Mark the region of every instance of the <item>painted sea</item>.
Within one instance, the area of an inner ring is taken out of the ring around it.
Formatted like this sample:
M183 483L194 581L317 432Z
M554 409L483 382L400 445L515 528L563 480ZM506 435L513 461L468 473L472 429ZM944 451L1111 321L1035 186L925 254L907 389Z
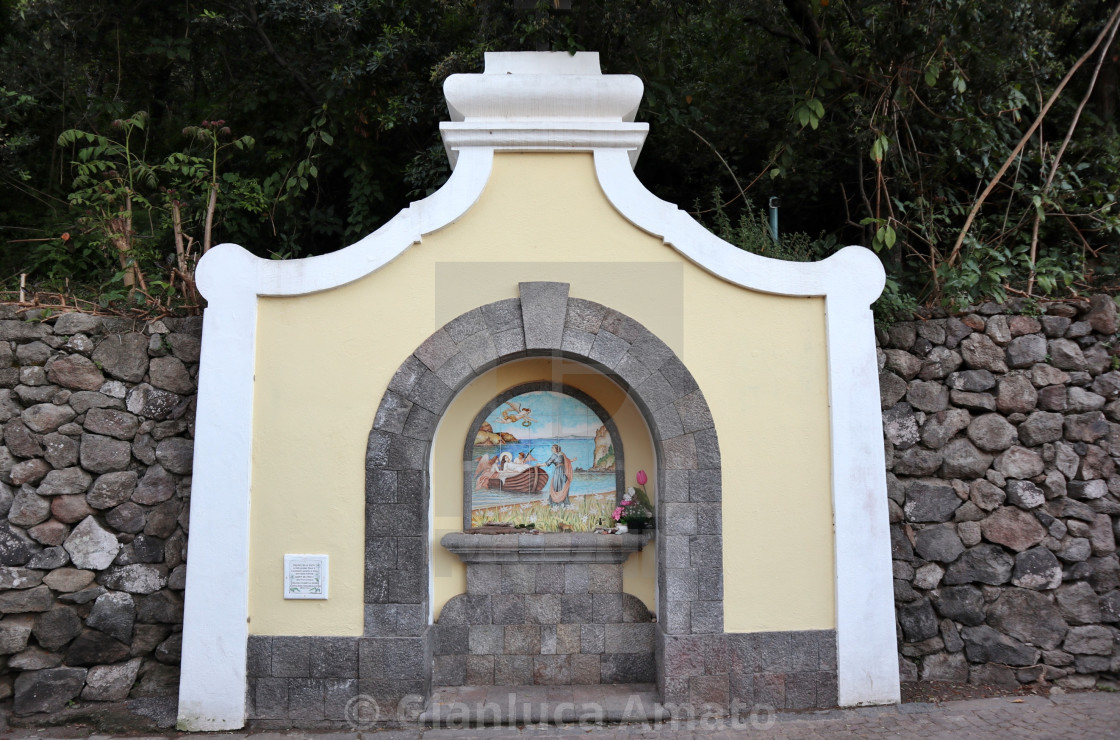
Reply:
M572 459L573 479L569 492L569 496L580 496L592 494L615 494L615 472L581 472L578 468L591 468L594 464L595 442L593 438L539 438L522 442L497 445L475 445L473 449L475 465L484 453L492 457L503 452L510 452L515 458L519 452L531 453L541 465L550 457L552 444L558 444L565 455ZM497 490L475 490L472 497L472 510L536 500L547 501L550 484L546 484L545 489L538 494L513 494ZM546 469L550 476L550 482L555 470L555 466Z

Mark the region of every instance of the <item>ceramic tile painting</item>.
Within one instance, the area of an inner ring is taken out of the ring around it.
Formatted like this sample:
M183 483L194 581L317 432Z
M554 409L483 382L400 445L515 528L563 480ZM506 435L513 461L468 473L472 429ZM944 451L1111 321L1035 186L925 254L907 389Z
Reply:
M470 503L472 527L493 521L532 525L543 531L589 531L612 524L609 515L616 501L616 474L615 447L606 423L588 405L572 395L552 390L529 390L499 402L474 431L472 462L466 474L473 475Z

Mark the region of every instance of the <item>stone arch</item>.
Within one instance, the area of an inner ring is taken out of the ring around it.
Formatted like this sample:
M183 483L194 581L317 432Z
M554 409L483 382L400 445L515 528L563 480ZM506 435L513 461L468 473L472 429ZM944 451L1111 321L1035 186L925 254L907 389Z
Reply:
M429 604L429 458L438 420L456 394L474 378L508 360L533 356L559 356L588 364L616 381L634 400L650 428L657 457L658 486L656 491L659 634L666 636L723 634L722 514L721 457L712 415L695 379L675 353L653 333L632 318L601 304L569 297L568 283L533 282L520 284L520 298L498 301L466 312L432 334L396 371L378 408L368 442L366 460L365 640L370 650L384 655L390 681L398 685L384 687L386 695L420 690L414 676L430 677L431 647L426 639Z

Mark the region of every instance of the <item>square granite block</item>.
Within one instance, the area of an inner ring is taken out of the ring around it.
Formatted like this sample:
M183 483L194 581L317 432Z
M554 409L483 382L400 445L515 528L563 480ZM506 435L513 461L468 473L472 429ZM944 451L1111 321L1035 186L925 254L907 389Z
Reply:
M568 594L583 594L589 592L589 573L587 564L577 563L564 564L564 592Z
M541 628L536 625L506 625L504 635L504 646L503 653L509 655L539 655L541 651Z
M653 652L654 624L648 623L644 624L605 624L605 638L608 651L616 653L648 653Z
M489 595L501 593L502 579L502 565L495 563L472 563L467 565L467 594Z
M325 679L324 684L324 718L328 720L340 721L350 719L347 715L347 707L350 701L358 695L359 680L355 679Z
M469 627L464 625L448 626L438 624L433 627L433 634L434 640L433 651L434 655L442 655L465 654L469 652Z
M554 625L560 622L561 612L561 593L538 593L524 596L526 616L526 622L543 625L548 624Z
M312 637L310 641L309 650L310 674L312 678L358 678L358 637Z
M785 690L785 709L801 710L817 707L816 695L817 681L817 672L791 672L786 674L784 682Z
M501 565L501 592L505 594L531 594L536 592L536 565L532 563L508 563Z
M526 620L525 596L510 594L497 594L491 597L492 609L492 620L494 624L507 625L525 624Z
M622 593L622 564L588 564L588 591L594 594L605 594Z
M467 655L448 655L436 656L434 660L432 681L435 686L458 686L466 684L467 672Z
M466 685L494 685L494 677L495 655L468 655L466 658Z
M820 665L819 657L818 638L819 633L815 631L798 631L790 633L790 646L789 667L792 672L816 672Z
M257 678L250 681L253 716L258 719L286 719L288 715L288 678Z
M272 676L277 677L292 678L309 677L309 637L282 636L272 637Z
M603 624L612 623L619 623L623 621L622 593L596 593L591 595L593 600L592 621Z
M501 625L470 625L469 630L469 652L473 655L500 655L504 653L505 633L505 627Z
M566 654L579 653L581 650L581 637L582 625L576 624L559 624L556 628L556 654Z
M324 681L320 679L311 679L291 678L289 682L289 708L288 717L292 719L309 720L320 720L324 718Z
M249 637L247 645L247 676L252 678L257 677L272 677L272 656L271 652L272 638L267 636L254 636Z
M592 595L587 593L565 593L561 600L561 622L570 624L577 623L581 624L592 622Z
M533 681L533 656L525 655L500 655L494 657L494 685L503 686L516 686L531 685Z
M534 657L533 661L534 671L534 678L533 683L537 685L571 685L571 663L569 655L544 655Z
M564 592L565 565L558 563L537 563L535 590L537 594L560 594Z
M653 653L607 653L600 656L601 682L614 684L623 683L652 683L656 681L656 671Z
M598 655L605 652L605 626L601 624L580 624L581 653Z
M600 683L600 659L598 655L575 654L571 656L571 684L576 685L592 685Z
M720 676L699 676L690 678L689 682L690 694L690 701L698 707L705 705L726 709L729 703L729 680L727 675Z

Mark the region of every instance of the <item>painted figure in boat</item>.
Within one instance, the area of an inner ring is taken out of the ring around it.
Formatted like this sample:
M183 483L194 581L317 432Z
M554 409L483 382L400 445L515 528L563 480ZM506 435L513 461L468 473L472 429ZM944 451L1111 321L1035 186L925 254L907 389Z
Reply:
M496 403L474 431L472 449L471 522L474 527L490 521L532 525L543 531L590 531L609 522L609 513L615 505L616 485L613 443L603 420L579 398L555 390L529 390Z

